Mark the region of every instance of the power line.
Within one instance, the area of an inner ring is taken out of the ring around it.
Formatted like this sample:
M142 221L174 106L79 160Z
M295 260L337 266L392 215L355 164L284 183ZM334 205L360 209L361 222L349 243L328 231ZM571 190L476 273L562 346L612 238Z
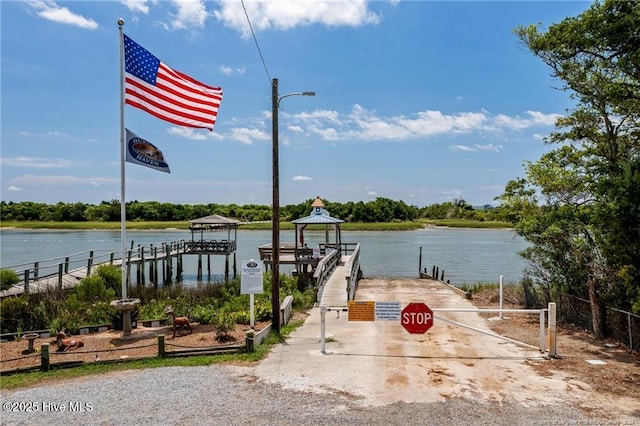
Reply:
M265 61L260 48L250 20L244 3L244 0L241 0L241 3L250 29L260 57L270 84L272 80Z

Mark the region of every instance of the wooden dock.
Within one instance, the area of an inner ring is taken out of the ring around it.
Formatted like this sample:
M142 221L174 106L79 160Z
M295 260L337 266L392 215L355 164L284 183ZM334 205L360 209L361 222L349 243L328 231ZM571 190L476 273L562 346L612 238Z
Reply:
M198 255L198 278L202 276L203 264L202 257L212 255L226 255L225 276L229 277L230 271L229 256L233 256L233 276L236 277L235 241L231 240L190 241L179 240L158 245L140 246L128 250L125 262L127 266L126 277L129 286L164 285L171 284L174 279L179 281L183 272L183 255ZM32 294L61 291L69 291L101 265L122 266L122 259L114 252L87 251L62 258L50 259L6 268L15 271L22 280L8 290L0 291L0 297L18 296L27 293ZM351 279L355 286L358 278L344 275L339 266L347 261L349 271L354 267L350 254L359 259L359 243L342 243L338 249L333 245L322 245L317 249L299 248L297 253L291 243L281 243L279 263L284 264L296 265L295 273L303 274L310 279L310 283L318 288L318 302L329 279L341 281L343 288ZM271 245L259 247L260 256L266 266L273 265ZM359 268L359 262L354 266ZM334 278L335 273L340 278Z
M198 278L202 277L203 264L201 256L216 255L226 255L225 273L227 277L230 271L229 256L235 253L236 241L220 240L200 241L178 240L155 245L132 247L127 251L126 260L128 285L144 286L148 284L169 284L180 279L183 271L183 255L198 255ZM100 265L122 266L122 258L113 252L91 250L64 257L5 267L2 269L11 269L19 275L20 281L11 288L0 292L0 297L16 296L25 293L41 293L49 291L64 291L73 288L84 278L88 276ZM237 270L234 257L233 273L235 277Z

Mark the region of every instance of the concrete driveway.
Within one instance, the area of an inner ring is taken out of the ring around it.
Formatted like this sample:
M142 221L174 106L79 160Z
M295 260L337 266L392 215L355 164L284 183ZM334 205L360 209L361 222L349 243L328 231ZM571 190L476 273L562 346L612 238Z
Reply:
M397 321L348 321L346 312L328 312L326 316L326 351L322 354L320 344L320 309L314 308L302 327L297 329L285 343L276 346L268 357L255 367L254 374L262 381L279 384L285 388L315 392L339 393L350 397L366 406L380 406L400 401L409 402L435 402L458 398L490 403L517 402L524 406L556 403L581 405L590 404L604 409L609 402L597 399L585 384L560 374L552 377L542 377L531 368L531 363L546 362L539 350L527 348L435 319L433 327L424 335L409 334ZM423 302L433 308L474 308L471 303L442 283L430 280L377 278L361 280L355 300L400 301L403 307L410 302ZM490 331L487 321L476 313L439 313L438 315L485 330Z

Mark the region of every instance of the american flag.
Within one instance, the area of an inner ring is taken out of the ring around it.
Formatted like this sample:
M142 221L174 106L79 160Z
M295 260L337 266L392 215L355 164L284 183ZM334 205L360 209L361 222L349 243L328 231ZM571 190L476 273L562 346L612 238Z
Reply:
M125 67L125 103L143 110L163 120L182 126L213 130L223 93L221 87L211 87L169 67L126 35L124 35Z

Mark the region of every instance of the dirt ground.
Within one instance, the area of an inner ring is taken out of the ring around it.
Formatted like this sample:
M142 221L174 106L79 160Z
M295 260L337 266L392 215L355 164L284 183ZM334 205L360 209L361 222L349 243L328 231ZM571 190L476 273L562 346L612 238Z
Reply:
M166 351L218 347L228 345L236 345L244 342L246 332L251 328L247 325L237 325L235 330L229 333L227 338L222 341L218 341L215 327L211 325L202 325L192 322L193 334L186 330L176 334L174 339L171 326L153 327L139 327L132 330L132 335L124 339L121 331L112 330L80 336L72 336L82 340L84 347L66 352L57 352L55 338L51 337L36 338L33 345L36 352L30 354L25 352L28 348L28 342L24 339L17 341L4 342L0 344L0 371L36 366L40 365L40 349L43 343L50 343L50 363L56 363L76 361L93 362L99 362L104 360L131 359L158 356L158 341L157 336L164 335ZM260 330L268 324L264 322L256 322L255 329Z
M556 371L561 371L569 376L587 384L596 392L622 396L640 395L640 353L630 350L621 342L597 340L591 333L568 324L558 324L557 351L558 358L551 359L543 363L531 363L532 367L542 376L551 376ZM533 339L535 331L539 326L538 318L534 316L515 313L504 314L505 320L495 321L489 321L489 325L494 332L510 338L534 345L539 343ZM495 307L495 303L488 303L487 299L481 298L471 301L478 307L488 306ZM505 305L505 308L522 308L519 306Z

